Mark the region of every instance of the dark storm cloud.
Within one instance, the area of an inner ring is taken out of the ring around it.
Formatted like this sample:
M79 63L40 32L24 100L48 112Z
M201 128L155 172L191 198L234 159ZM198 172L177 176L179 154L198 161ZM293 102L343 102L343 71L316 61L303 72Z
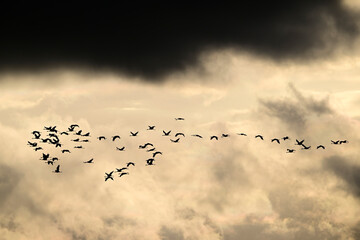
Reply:
M324 159L323 164L325 168L325 169L329 170L334 173L337 177L344 181L346 188L345 190L347 191L356 197L360 197L360 166L352 164L349 162L344 158L340 156L333 156L328 158Z
M108 70L146 78L150 80L158 80L174 72L181 71L199 64L199 55L205 51L228 48L232 48L277 60L300 59L309 59L329 52L340 42L353 40L358 33L356 13L346 8L340 0L296 0L292 1L274 0L272 1L242 1L236 5L214 4L191 4L186 5L147 3L128 3L117 6L81 6L54 4L48 4L46 9L41 9L36 5L18 4L12 8L3 10L1 18L0 67L1 71L26 70L41 70L62 67L84 67L96 70Z

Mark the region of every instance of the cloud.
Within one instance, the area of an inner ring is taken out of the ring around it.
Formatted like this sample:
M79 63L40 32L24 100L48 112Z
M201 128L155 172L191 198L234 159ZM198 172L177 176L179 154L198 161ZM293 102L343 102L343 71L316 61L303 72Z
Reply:
M0 70L5 71L15 71L24 70L38 71L68 67L77 69L84 67L91 70L108 70L145 78L154 81L159 81L171 73L184 71L200 64L202 54L214 50L230 48L277 60L302 59L311 59L321 56L325 56L343 42L348 45L358 36L357 13L347 7L339 0L301 0L291 1L276 0L260 2L247 1L231 5L206 3L206 5L194 3L182 7L152 3L125 3L119 8L101 5L81 5L78 10L75 6L49 6L51 10L41 11L37 5L23 3L14 7L1 16L1 20L4 24L0 48Z

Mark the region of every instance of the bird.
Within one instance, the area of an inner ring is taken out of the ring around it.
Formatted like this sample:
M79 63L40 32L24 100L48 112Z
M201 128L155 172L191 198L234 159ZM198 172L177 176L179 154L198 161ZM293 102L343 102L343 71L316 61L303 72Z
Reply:
M37 145L37 143L35 142L31 143L33 142L28 141L28 145L30 145L32 147L36 147Z
M304 140L299 141L299 140L296 139L296 144L294 145L303 145Z
M138 135L136 134L140 133L138 131L134 133L130 131L130 135L131 134L130 136L136 136Z
M44 143L49 142L47 141L51 142L51 139L49 138L43 139L42 137L41 141Z
M348 143L348 141L346 140L341 140L339 143L339 144Z
M147 152L150 152L155 150L155 148L151 148L153 149L148 149Z
M123 172L119 174L119 177L122 177L124 175L130 174L127 172Z
M183 133L177 133L176 132L175 137L181 136L185 137L185 134Z
M82 130L80 130L74 134L77 135L81 136L82 132Z
M182 120L186 120L184 118L180 117L174 119L177 121Z
M270 141L272 142L276 141L279 145L280 144L280 140L276 138L274 138Z
M73 125L69 125L71 126L67 129L72 132L73 130L74 132L75 127L79 127L79 125L75 124L71 124Z
M92 158L89 160L82 163L93 163L93 160L95 159Z
M116 168L116 172L122 172L123 170L127 170L129 168L126 167L124 167L120 169Z
M51 132L56 132L57 134L56 126L50 127L52 126L46 127L45 125L44 129Z
M211 136L210 139L211 141L213 139L218 140L218 137L216 136Z
M85 139L80 142L89 142L89 140L87 139Z
M197 134L192 134L194 135L190 135L192 136L200 138L204 138L202 136Z
M114 180L112 176L112 175L114 171L109 172L111 173L106 173L105 171L106 176L105 177L105 181L107 181L109 179Z
M50 160L54 161L58 161L59 159L56 157L54 157Z
M73 139L70 141L79 142L80 140L78 137L77 139Z
M156 151L158 152L154 152L153 154L153 158L157 155L159 154L162 155L162 152Z
M146 130L154 130L155 128L155 126L148 126L148 129Z
M66 149L63 149L62 152L63 153L68 152L66 153L70 153L70 150Z
M333 144L338 145L340 141L340 140L335 141L331 140L331 144Z
M135 163L131 162L128 162L127 165L128 168L130 165L135 166Z
M63 144L57 143L56 143L55 147L61 147L62 145Z
M161 136L170 136L171 130L167 132L166 132L163 130L164 135Z
M287 136L286 136L281 139L285 140L283 141L291 139Z
M50 154L48 154L42 153L42 160L48 160L48 159L50 156Z
M148 146L153 146L153 144L151 143L146 143L142 146L140 144L139 148L141 146L142 148L146 148Z
M120 151L124 151L125 150L125 146L121 147L123 148L116 147L117 150Z
M64 131L65 132L61 132L60 135L70 135L68 133Z
M49 160L46 162L49 166L51 164L52 166L54 162L50 160Z
M292 153L297 150L293 149L287 149L287 153Z
M34 150L36 151L44 149L41 147L36 147Z
M120 136L118 135L114 135L116 136L112 136L112 141L115 141L116 139L120 139Z
M264 140L262 135L256 135L255 138L261 138L259 139Z
M308 147L302 144L303 148L301 149L306 150L307 150L311 148L311 146L308 146Z
M52 172L56 173L61 173L60 169L60 165L58 165L55 170L55 171Z
M239 135L243 136L247 136L247 134L243 133L236 133Z
M171 142L178 143L180 139L181 138L177 138L176 140L171 139L170 138Z
M86 137L90 136L90 132L88 132L82 135L80 135Z
M222 134L222 136L220 137L224 138L229 137L229 134Z
M326 148L322 145L318 145L317 148L318 150L320 148L324 149Z
M156 160L153 158L148 159L146 161L148 166L149 165L155 165L152 163Z
M81 146L74 146L74 148L80 149L84 148Z
M35 138L33 139L40 139L41 134L40 133L39 131L33 131L32 134L33 134Z
M106 140L106 137L104 136L99 136L98 139L101 140Z

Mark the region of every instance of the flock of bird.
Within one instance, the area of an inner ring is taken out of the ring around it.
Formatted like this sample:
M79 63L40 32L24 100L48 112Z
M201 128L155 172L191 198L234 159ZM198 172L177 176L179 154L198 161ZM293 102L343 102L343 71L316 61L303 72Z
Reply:
M91 137L90 132L83 133L78 124L73 124L68 127L66 131L58 131L56 126L44 127L45 133L36 130L32 132L33 136L32 140L28 141L27 144L36 151L44 150L41 144L49 144L57 148L61 148L61 154L71 153L70 149L63 149L59 136L64 135L70 135L75 136L70 140L75 143L74 149L84 149L83 145L90 142L89 138ZM157 150L155 146L152 143L148 142L142 145L139 145L139 149L145 150L153 156L145 160L147 166L154 165L156 155L162 155L162 152ZM105 181L110 179L114 181L113 174L116 173L121 177L125 175L129 175L129 171L130 167L135 167L135 162L127 162L125 166L105 173ZM59 161L59 157L50 157L50 153L43 153L40 159L49 165L54 165L55 161ZM312 147L309 145L305 145L305 139L301 140L295 139L295 145L300 146L302 150L308 150ZM175 139L169 139L173 143L179 143L181 138L185 138L185 133L178 132L174 135ZM290 137L286 136L281 138L272 138L270 142L279 144L283 141L290 141ZM331 140L331 144L339 145L348 143L348 140ZM171 130L168 131L162 130L164 137L171 137ZM114 143L117 139L121 139L120 135L115 135L110 138ZM209 137L211 141L218 141L219 137L215 135ZM137 137L139 131L133 132L130 131L130 137ZM99 136L96 138L100 141L106 141L107 137L103 136ZM56 173L61 173L59 163L53 172ZM94 157L89 160L82 163L86 164L90 164L94 163ZM219 138L229 138L230 134L223 133ZM261 135L256 135L255 138L264 141L264 137ZM315 149L325 149L325 145L317 145ZM125 146L121 147L116 147L117 151L125 151ZM286 153L293 153L297 150L288 148ZM155 130L155 126L149 126L146 130L151 131ZM202 138L204 137L198 134L193 134L192 137ZM247 137L247 133L236 133L240 136ZM184 118L175 118L176 121L184 121Z

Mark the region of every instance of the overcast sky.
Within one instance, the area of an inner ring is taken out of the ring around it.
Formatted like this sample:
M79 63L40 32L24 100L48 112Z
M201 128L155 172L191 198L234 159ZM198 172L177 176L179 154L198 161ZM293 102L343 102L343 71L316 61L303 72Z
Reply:
M241 6L194 6L190 7L147 5L140 7L130 4L117 9L93 6L80 12L75 8L67 12L66 21L59 20L67 6L49 6L53 11L27 12L26 7L6 12L5 37L0 40L0 139L0 239L162 239L287 240L360 239L360 167L358 150L360 146L360 71L358 15L359 5L354 1L320 1L293 1L292 5L284 1L274 1L263 4L245 3ZM35 152L26 142L35 141L31 132L36 129L47 135L44 126L55 126L64 132L72 123L77 123L84 132L91 132L90 143L83 143L84 149L74 149L76 135L60 136L63 147L71 150L71 154L64 154L49 144L42 144L44 150ZM137 147L149 141L164 155L156 156L155 166L144 166L151 154ZM135 167L129 167L129 174L120 178L114 173L114 181L104 181L105 173L125 166L128 161L135 162ZM61 159L52 166L39 160L42 152ZM176 132L183 132L186 136L177 143L171 142ZM296 140L304 139L309 151L294 145ZM274 143L271 139L289 136L291 140ZM333 145L330 140L348 140L347 144ZM162 130L172 130L170 138L162 136ZM114 142L109 139L115 134L122 138ZM138 137L130 137L130 131L139 131ZM52 173L59 163L62 173ZM212 135L219 135L219 141L209 140ZM264 142L254 137L258 134L264 135ZM146 130L149 125L156 125L155 131ZM220 138L222 133L230 133L230 138ZM191 134L201 134L204 139L194 138ZM108 137L106 141L96 140L101 135ZM186 121L175 121L174 117L184 117ZM93 164L83 164L91 158L95 158ZM326 150L315 149L322 143ZM116 151L124 145L125 152ZM297 150L288 154L287 148ZM248 136L238 136L242 131Z

